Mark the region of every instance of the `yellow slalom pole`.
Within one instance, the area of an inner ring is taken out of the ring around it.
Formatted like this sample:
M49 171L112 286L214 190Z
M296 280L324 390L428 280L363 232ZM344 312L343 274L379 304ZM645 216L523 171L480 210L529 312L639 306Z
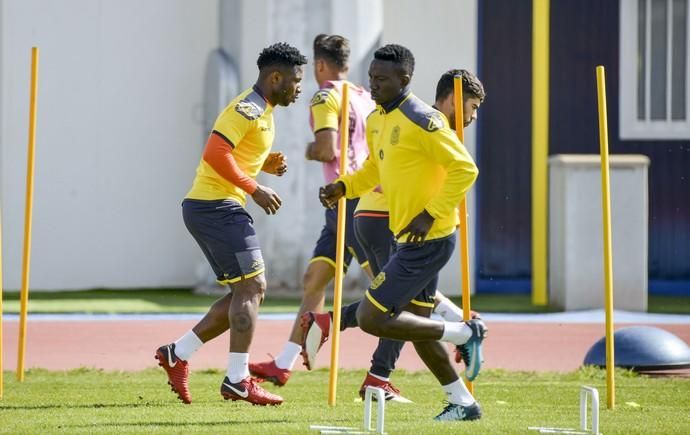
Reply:
M36 122L38 79L39 47L32 47L31 82L28 145L27 172L26 179L26 191L23 262L22 269L22 284L20 298L20 316L18 350L17 378L21 383L24 379L24 365L26 342L26 329L28 305L31 244L32 214L33 196L35 139L36 133Z
M343 196L338 202L336 256L336 263L334 283L333 322L331 330L331 357L329 377L329 392L328 403L331 407L336 405L336 399L340 333L342 290L344 271L344 262L346 215L346 200ZM349 136L349 87L345 81L342 88L342 94L340 122L340 174L345 175L347 168L347 163Z
M470 311L471 307L470 298L470 274L469 251L468 222L468 217L466 197L462 199L459 209L460 230L458 234L460 245L460 256L462 305L464 322L470 320ZM464 144L464 119L463 102L462 79L461 75L454 76L454 97L455 119L455 127L456 133L461 142ZM466 385L471 393L474 393L473 383L465 379Z
M604 278L606 322L606 360L607 382L607 409L615 409L615 375L613 311L613 281L612 258L612 246L610 202L609 154L608 145L607 112L605 76L605 70L603 66L597 66L596 71L598 100L599 130L601 169L602 209L603 217Z
M549 12L550 0L533 0L532 70L532 203L532 304L542 306L548 304L547 284L547 251L548 207L548 170L547 163L548 155L549 123Z
M1 213L1 208L0 210L0 401L3 397L4 392L3 361L4 357L3 348L3 286L2 263L2 236Z

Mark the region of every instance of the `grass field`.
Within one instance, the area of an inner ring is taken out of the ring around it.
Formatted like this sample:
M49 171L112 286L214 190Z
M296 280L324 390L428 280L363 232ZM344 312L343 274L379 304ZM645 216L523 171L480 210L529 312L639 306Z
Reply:
M194 402L190 405L181 405L167 387L164 373L161 369L130 373L81 369L65 372L28 370L24 384L17 384L13 373L6 372L5 398L0 402L0 432L16 434L57 433L218 433L296 434L319 433L308 429L310 424L362 427L362 402L355 402L356 393L363 378L363 371L340 371L337 405L334 409L327 406L328 371L295 372L288 386L280 389L271 385L267 388L282 395L287 401L280 407L257 407L244 402L225 402L217 392L224 373L214 370L193 372L190 381ZM552 426L577 428L579 423L578 396L579 386L585 384L598 388L601 396L600 429L604 434L687 434L690 430L690 379L649 378L622 371L617 372L617 408L612 411L606 410L605 371L589 368L571 374L537 373L511 373L497 370L482 372L476 383L476 392L485 416L478 422L435 422L431 419L443 409L443 394L430 374L397 372L393 380L416 404L389 403L386 407L386 431L391 434L489 434L528 433L527 426Z
M37 313L197 313L205 312L216 297L204 295L194 295L190 289L164 289L156 290L145 289L124 291L112 290L69 291L61 292L31 292L29 306L30 312ZM554 311L546 307L536 307L531 304L530 296L526 294L479 294L472 297L472 308L480 312L536 313ZM690 314L690 297L649 296L649 312L664 313ZM281 297L273 296L269 293L261 309L261 313L292 312L296 311L300 301L297 297ZM6 292L4 296L6 313L19 313L19 294L15 292Z

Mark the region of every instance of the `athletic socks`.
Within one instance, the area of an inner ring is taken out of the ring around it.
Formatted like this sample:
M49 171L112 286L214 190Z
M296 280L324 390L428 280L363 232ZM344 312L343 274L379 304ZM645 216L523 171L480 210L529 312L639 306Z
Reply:
M228 367L226 375L231 383L237 383L246 378L250 375L248 368L249 353L238 353L230 352L229 354Z
M461 345L467 342L471 338L472 334L472 329L463 322L450 322L444 321L444 329L443 334L440 340L452 343L456 345Z
M288 341L285 345L283 349L278 355L275 359L275 363L278 368L283 369L291 370L296 361L300 354L302 349L301 345Z
M187 362L195 352L202 347L203 343L194 332L190 330L180 338L174 342L175 346L175 353L177 357Z
M462 379L459 379L447 385L442 386L447 398L449 403L455 404L463 406L467 406L471 405L476 402L474 398L465 385Z
M452 322L459 322L463 320L463 314L462 309L452 302L451 302L449 298L443 298L435 308L434 312L440 315L445 321Z

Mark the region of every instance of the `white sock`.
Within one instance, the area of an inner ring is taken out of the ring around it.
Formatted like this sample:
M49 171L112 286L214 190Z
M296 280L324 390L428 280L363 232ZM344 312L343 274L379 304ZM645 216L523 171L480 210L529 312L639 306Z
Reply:
M189 360L194 353L204 344L192 330L190 330L180 338L174 342L175 346L175 354L181 359L185 361Z
M443 334L440 340L452 343L456 345L461 345L465 343L470 339L472 335L472 329L463 322L444 322L444 329Z
M474 398L467 388L462 379L459 379L454 382L450 384L442 386L442 390L443 389L447 397L448 402L451 403L463 406L469 406L475 402Z
M299 356L302 349L301 345L293 342L288 341L285 345L282 351L278 355L275 359L276 366L281 369L291 370L296 361Z
M387 377L383 377L370 372L369 370L368 375L369 375L377 379L385 382L389 381L389 378Z
M226 375L231 383L237 383L246 378L250 375L248 368L249 353L238 353L230 352L229 354L228 367Z
M449 298L445 298L435 307L434 312L440 315L445 321L452 322L460 322L463 318L463 314L462 309L452 302Z

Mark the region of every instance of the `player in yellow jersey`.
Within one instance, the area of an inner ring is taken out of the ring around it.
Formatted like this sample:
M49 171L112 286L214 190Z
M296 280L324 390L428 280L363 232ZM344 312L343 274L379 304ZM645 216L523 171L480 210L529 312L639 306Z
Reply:
M361 198L354 215L354 226L358 241L367 255L372 272L377 276L394 251L393 236L389 228L388 204L383 193L376 189ZM457 74L462 77L464 108L464 127L469 126L477 117L477 111L485 97L485 92L482 84L476 76L466 70L452 69L442 75L437 84L434 108L440 111L446 118L451 128L455 127L454 78ZM381 339L372 357L372 365L360 389L360 396L364 398L365 387L370 386L381 388L385 391L387 400L396 400L400 398L400 391L391 383L389 379L404 343L396 340ZM434 312L447 321L458 321L462 319L462 310L437 289L434 299ZM341 311L341 331L356 324L356 303ZM461 353L456 350L456 363L462 359ZM478 313L471 311L472 318L478 317ZM330 323L330 315L325 320ZM323 316L315 313L314 316Z
M349 87L349 129L347 154L348 172L357 171L368 157L368 149L365 136L366 118L374 109L375 105L368 92L363 88L347 81L349 52L349 40L339 35L321 35L314 38L314 74L319 87L310 102L310 122L315 140L307 145L306 158L321 163L325 182L330 183L340 175L339 131L343 83L347 83ZM325 213L325 222L303 279L303 297L287 342L273 360L249 364L250 371L253 375L282 386L289 380L293 366L300 354L302 331L300 324L300 316L307 311L322 311L324 303L326 286L333 280L335 274L337 210L328 208ZM359 199L352 199L347 202L344 261L347 268L353 257L371 275L367 265L367 257L355 238L352 215Z
M414 57L407 48L392 43L377 50L369 70L371 91L378 110L367 119L367 137L372 154L359 172L343 176L320 190L321 201L327 207L332 207L340 197L356 197L380 185L389 204L389 226L396 239L396 251L372 283L357 308L356 319L361 329L375 336L413 342L417 352L441 384L449 404L435 419L440 420L473 420L481 417L481 409L453 368L440 340L467 348L465 376L471 381L478 375L482 358L481 346L487 330L482 320L473 319L465 323L429 320L438 281L438 273L451 256L455 246L455 229L458 223L456 207L475 181L478 171L471 157L449 126L443 114L423 102L411 93L409 86L414 68ZM313 348L326 339L327 330L321 329L321 337L306 337L305 346Z
M285 43L278 43L262 50L257 61L259 75L255 85L236 97L218 116L208 140L191 189L183 201L182 208L185 225L200 247L216 275L219 283L229 285L230 292L215 302L201 321L176 341L157 349L156 358L167 373L170 386L184 403L191 403L188 381L189 371L188 360L203 344L230 329L228 369L219 391L226 400L243 400L260 405L276 405L282 403L282 398L263 389L248 372L248 353L256 325L259 307L265 292L264 264L257 236L252 225L253 219L245 209L246 193L268 214L275 214L281 206L281 199L272 189L258 184L255 179L260 171L282 176L287 169L286 158L280 153L271 153L274 136L273 110L275 106L287 106L294 102L299 94L306 58L295 48Z

